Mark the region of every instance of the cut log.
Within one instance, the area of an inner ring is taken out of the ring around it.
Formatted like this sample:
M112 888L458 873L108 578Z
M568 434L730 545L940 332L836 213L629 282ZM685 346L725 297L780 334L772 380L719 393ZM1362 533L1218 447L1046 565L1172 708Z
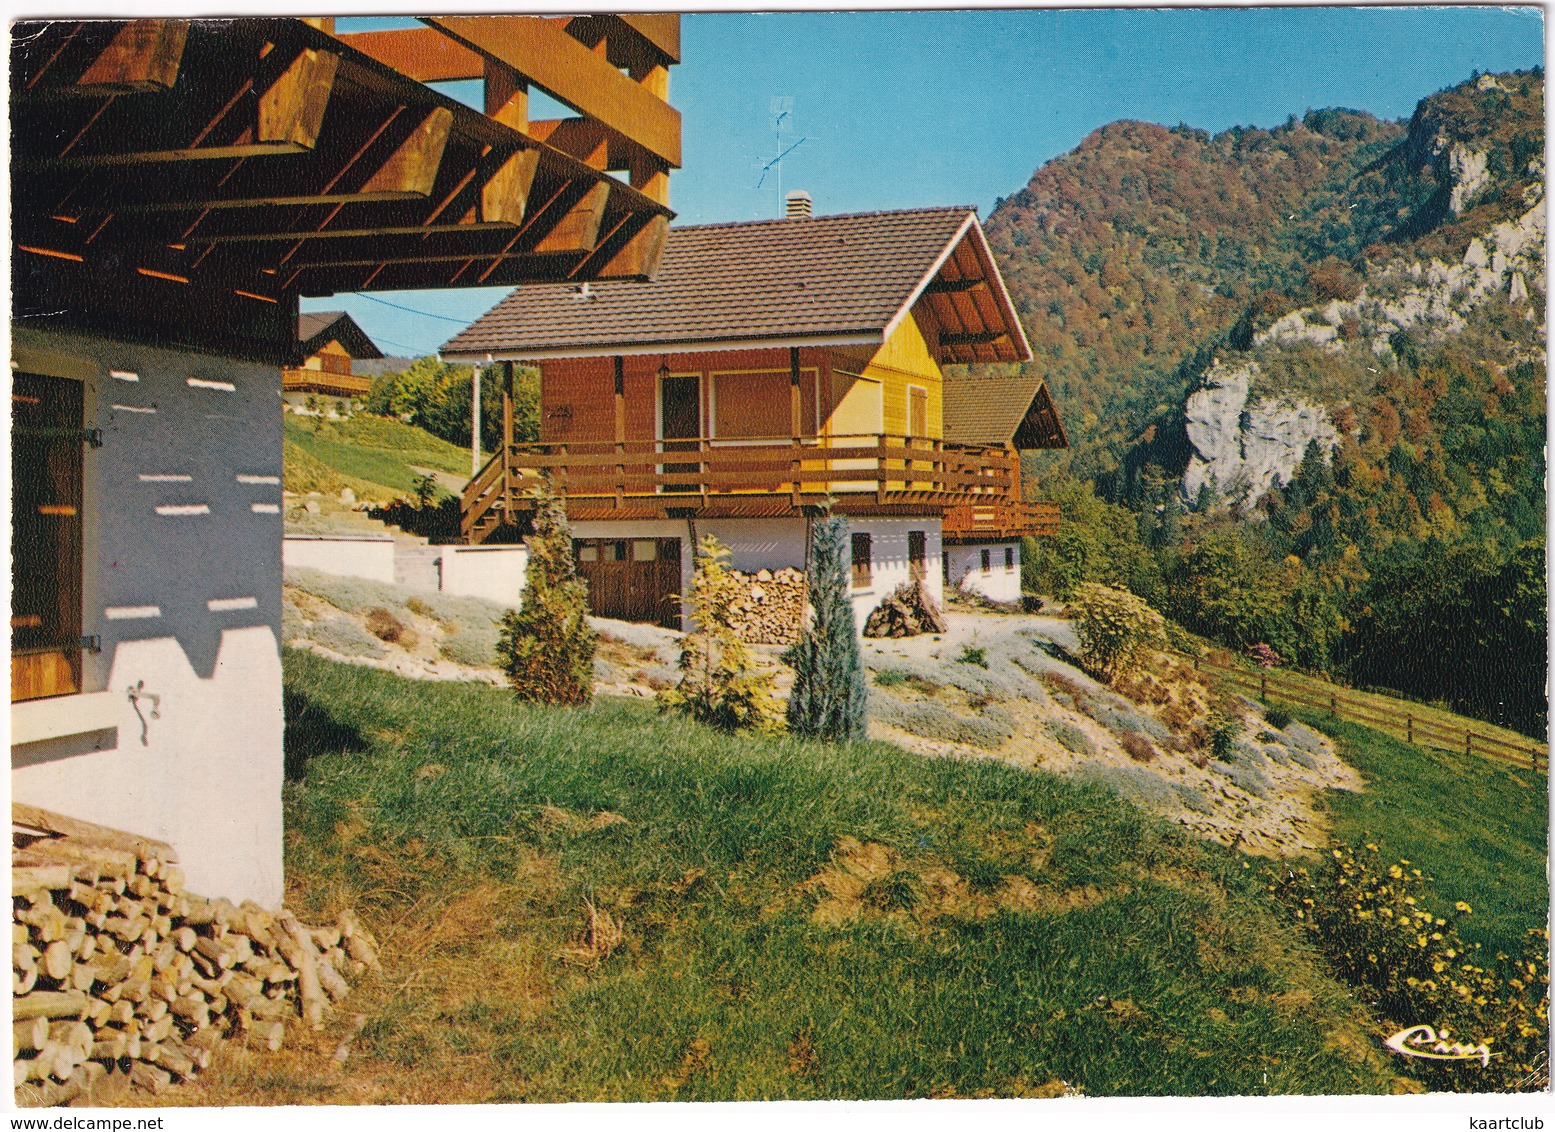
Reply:
M49 1037L49 1020L45 1017L40 1016L13 1024L13 1049L17 1054L34 1052L40 1050Z
M13 894L20 895L32 890L67 890L73 880L73 868L68 864L40 865L28 867L12 868L12 886Z
M86 1014L87 996L79 991L60 992L36 991L13 1000L13 1019L26 1020L39 1017L54 1018L81 1018Z
M346 997L349 993L350 987L330 962L321 959L316 962L315 968L319 984L331 999L338 1002Z
M171 1074L143 1061L137 1061L131 1070L131 1078L134 1084L150 1092L154 1095L158 1095L171 1086Z
M177 861L176 853L170 845L147 838L72 818L25 804L12 802L13 823L34 829L67 837L81 844L130 852L131 856L153 855L167 861ZM35 843L31 848L36 848L40 843Z
M50 943L44 953L42 967L49 978L56 980L65 979L71 972L73 965L73 950L63 938Z

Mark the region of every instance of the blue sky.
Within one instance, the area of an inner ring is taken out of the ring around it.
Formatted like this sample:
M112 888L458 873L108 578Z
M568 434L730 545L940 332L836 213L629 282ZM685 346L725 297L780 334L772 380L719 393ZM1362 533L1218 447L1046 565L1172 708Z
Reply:
M1040 164L1071 149L1096 127L1123 117L1220 131L1232 125L1272 126L1310 109L1344 105L1392 118L1407 117L1420 99L1473 73L1535 67L1544 61L1542 11L1526 8L1324 8L750 13L695 13L682 17L683 62L672 73L671 100L683 114L684 168L673 175L671 202L683 224L772 217L777 207L777 170L761 171L781 146L795 146L781 164L782 189L806 188L821 213L941 204L974 204L986 217L997 199L1021 188ZM347 309L387 353L426 354L503 296L502 289L304 299L304 310ZM781 134L773 129L774 99L793 100Z

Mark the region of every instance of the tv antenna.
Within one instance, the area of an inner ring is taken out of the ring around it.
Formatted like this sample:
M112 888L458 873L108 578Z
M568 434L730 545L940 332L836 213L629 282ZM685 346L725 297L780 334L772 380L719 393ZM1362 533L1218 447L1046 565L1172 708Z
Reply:
M769 104L769 116L774 139L774 158L762 165L756 188L761 189L769 173L774 174L775 184L776 206L775 215L780 218L786 213L782 187L782 163L784 158L809 139L806 135L787 145L787 136L793 131L793 98L789 96L773 96Z

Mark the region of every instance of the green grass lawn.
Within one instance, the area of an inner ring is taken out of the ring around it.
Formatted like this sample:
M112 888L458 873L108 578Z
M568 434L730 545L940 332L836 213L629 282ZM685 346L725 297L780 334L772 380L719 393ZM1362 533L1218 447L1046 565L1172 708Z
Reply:
M421 474L414 468L431 468L459 475L468 475L470 463L469 450L448 443L421 429L385 418L361 414L339 421L309 418L305 421L290 415L284 418L284 440L305 457L339 473L347 481L366 481L409 496ZM307 470L316 475L318 470L308 463Z
M1549 899L1547 860L1549 798L1546 776L1475 756L1416 747L1371 729L1339 721L1323 713L1294 709L1292 713L1338 739L1341 757L1365 775L1369 787L1362 793L1331 792L1327 797L1336 839L1349 843L1376 842L1389 856L1409 859L1434 879L1424 890L1441 913L1461 899L1475 910L1458 922L1462 936L1487 951L1517 954L1525 930L1546 925Z
M1071 1084L1093 1095L1389 1092L1402 1086L1379 1054L1375 1027L1277 917L1245 861L1155 822L1104 791L988 761L929 760L877 742L837 747L784 737L725 736L629 700L604 700L578 710L531 707L492 687L416 682L291 652L286 655L289 905L318 920L353 905L382 941L386 972L356 989L344 1009L366 1015L346 1072L331 1063L333 1030L278 1056L236 1054L190 1087L188 1104L1043 1096Z

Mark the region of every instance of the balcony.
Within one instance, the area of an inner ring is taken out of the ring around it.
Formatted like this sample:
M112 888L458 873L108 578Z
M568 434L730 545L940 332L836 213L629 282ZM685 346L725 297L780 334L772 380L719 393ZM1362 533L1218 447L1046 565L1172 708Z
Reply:
M297 368L285 368L282 374L282 392L312 392L335 397L359 397L367 394L371 386L371 378L366 376L356 376L349 373L330 372L323 369Z
M959 445L931 439L881 435L768 438L736 441L705 438L647 441L513 444L489 462L464 491L462 529L469 542L481 542L498 527L532 508L529 495L539 477L548 472L572 519L659 518L688 513L711 517L764 517L794 514L804 507L830 504L837 512L857 514L940 513L960 505L1012 503L1018 492L1018 466L1013 451L1000 447Z
M1030 536L1039 537L1056 533L1060 523L1059 505L1053 502L1041 501L989 501L955 506L946 511L942 523L942 539L947 542L1001 541Z

